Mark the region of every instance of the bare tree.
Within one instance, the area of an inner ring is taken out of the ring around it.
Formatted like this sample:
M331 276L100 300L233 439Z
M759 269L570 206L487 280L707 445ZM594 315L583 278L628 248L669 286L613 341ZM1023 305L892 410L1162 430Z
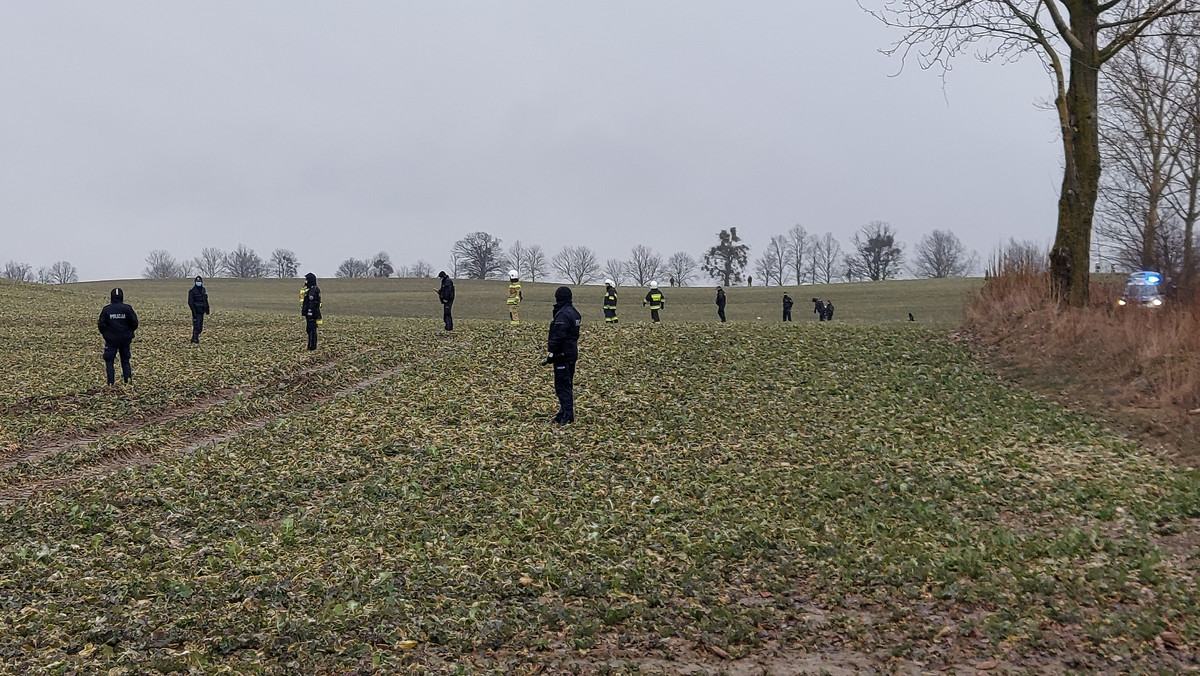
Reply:
M810 279L815 283L831 284L835 278L840 277L840 268L843 261L842 249L840 243L833 237L832 233L827 232L823 237L814 240L810 255L812 262L810 270Z
M1035 275L1046 271L1049 266L1049 257L1045 248L1034 242L1010 239L1008 243L999 245L991 255L984 276L1004 276L1021 274L1028 275Z
M237 248L227 254L225 260L225 271L228 276L236 278L260 278L266 275L266 264L253 250L240 243Z
M394 270L390 255L384 251L380 251L370 260L370 276L381 278L385 278L389 277L393 274Z
M158 249L150 251L145 260L146 266L142 273L143 278L150 279L175 279L189 276L190 271L186 265L179 262L167 250Z
M554 256L551 263L554 269L565 279L573 284L580 285L596 281L600 274L600 267L595 252L585 246L567 246Z
M731 227L728 231L723 230L718 233L718 244L710 248L704 256L702 270L712 278L720 280L723 286L728 286L740 281L748 260L749 246L741 243L741 239L738 235L736 227Z
M549 271L549 263L545 254L540 245L531 245L525 248L525 259L523 268L517 268L524 278L531 282L535 282L546 277Z
M644 286L650 281L657 279L663 270L663 261L661 256L648 247L639 244L631 249L631 256L627 264L627 272L637 286Z
M292 250L280 248L277 248L272 252L271 257L272 273L279 279L288 279L297 277L300 263L296 254Z
M405 276L416 278L433 278L434 272L432 265L422 259L413 264L412 266L407 268L407 275Z
M691 280L695 278L699 264L691 255L685 252L676 252L669 257L666 264L666 272L675 279L678 286L687 286Z
M905 34L889 52L917 58L922 68L939 66L948 71L954 58L968 52L984 60L1010 61L1032 51L1042 59L1055 84L1055 108L1059 116L1064 163L1056 238L1050 255L1052 284L1058 296L1074 307L1086 305L1089 293L1091 239L1101 171L1099 144L1099 75L1106 64L1165 17L1198 12L1193 0L860 0L880 7L871 13L888 25L905 30Z
M808 256L815 238L809 235L801 225L795 225L789 231L787 237L787 258L797 285L803 285L806 274L810 268Z
M45 279L45 283L52 284L64 284L78 282L77 268L67 261L63 260L52 264L46 272Z
M522 244L520 240L516 240L508 249L504 267L514 270L521 274L527 258L527 248Z
M895 233L890 224L883 221L872 221L862 227L852 240L852 244L855 250L853 256L855 272L872 281L881 281L893 278L900 272L903 264L903 245L895 241Z
M777 285L782 286L787 283L791 267L791 244L788 237L783 235L777 235L772 237L760 259L765 263L760 273L764 275L765 285L769 286L773 279Z
M461 265L461 272L469 278L476 279L486 279L506 272L504 256L501 240L485 232L480 231L471 233L456 242L451 250L456 254Z
M35 280L34 272L31 265L10 260L6 263L2 274L5 279L26 282L31 282Z
M219 249L211 247L204 247L199 254L192 262L192 266L200 276L213 278L218 277L224 274L226 270L226 254Z
M608 259L606 262L602 271L607 278L613 280L618 287L624 285L628 275L627 268L628 262L620 259Z
M335 273L335 277L340 278L364 278L372 276L372 267L370 262L352 257L345 260L340 264Z
M1186 52L1188 82L1181 95L1188 115L1179 131L1179 137L1175 145L1176 160L1179 166L1178 189L1170 193L1168 198L1174 210L1181 218L1183 225L1184 249L1182 255L1181 284L1190 288L1195 280L1197 265L1194 247L1195 239L1195 226L1200 216L1200 44L1193 43Z
M978 263L975 253L968 253L959 238L952 232L935 229L920 240L917 246L912 267L913 274L918 277L933 278L963 277L975 270Z
M462 257L456 252L452 251L449 258L449 276L453 279L458 279L464 267L464 263Z

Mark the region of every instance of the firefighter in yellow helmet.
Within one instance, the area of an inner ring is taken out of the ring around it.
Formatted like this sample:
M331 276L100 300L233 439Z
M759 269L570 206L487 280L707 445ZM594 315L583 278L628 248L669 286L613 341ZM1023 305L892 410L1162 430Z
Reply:
M609 324L614 324L618 323L617 310L617 294L615 286L615 282L611 279L605 279L606 288L604 297L603 310L605 322Z
M522 299L521 285L519 281L519 273L515 270L509 270L510 283L508 289L508 296L506 300L510 317L510 325L515 326L519 325L519 310Z
M650 289L647 293L643 302L644 307L648 305L650 309L652 321L656 324L660 322L659 312L662 308L665 302L665 298L659 289L656 281L650 281Z

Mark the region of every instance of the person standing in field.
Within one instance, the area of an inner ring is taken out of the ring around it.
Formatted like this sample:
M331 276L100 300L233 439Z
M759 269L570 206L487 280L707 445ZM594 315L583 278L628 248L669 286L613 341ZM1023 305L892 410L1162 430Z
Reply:
M437 291L439 299L443 306L444 331L453 331L452 308L455 296L454 284L445 271L440 271L438 276L441 280L441 285Z
M818 321L824 321L825 317L825 309L824 302L817 298L812 298L812 302L814 303L814 313L818 315Z
M123 289L115 288L110 291L110 303L103 308L98 319L98 329L105 341L103 356L106 366L107 385L115 385L115 367L114 362L118 354L120 355L123 383L130 384L132 380L131 365L131 344L139 324L136 313L132 307L124 302Z
M509 310L510 320L510 325L515 326L519 325L519 310L522 299L521 285L519 281L519 276L517 270L509 270L510 283L508 289L508 297L506 301Z
M188 292L188 304L192 314L193 333L190 343L199 344L199 337L203 330L204 316L211 313L207 292L203 285L203 280L201 276L196 276L193 287Z
M554 367L554 386L560 409L554 418L554 422L560 425L574 423L574 411L573 382L578 354L577 342L580 334L581 316L572 304L572 293L569 287L561 286L555 292L555 304L553 310L553 319L549 328L547 347L548 355L545 363Z
M308 339L307 349L311 351L316 350L318 338L318 328L322 323L322 303L320 290L317 284L316 276L312 272L305 274L305 286L301 292L301 312L306 320L306 328Z
M725 311L726 305L726 295L722 287L718 286L716 289L716 296L715 303L717 307L717 312L721 323L726 323L726 317Z
M617 310L617 293L615 287L615 282L611 279L605 279L606 286L603 305L604 319L607 324L614 324L618 323Z
M832 321L834 313L834 306L832 302L827 300L825 302L824 321Z
M659 289L656 281L650 281L650 288L645 297L643 303L644 307L648 305L650 310L652 322L656 324L660 322L659 312L662 308L665 302L665 298Z
M782 301L782 322L792 322L792 313L793 301L788 294L784 294Z

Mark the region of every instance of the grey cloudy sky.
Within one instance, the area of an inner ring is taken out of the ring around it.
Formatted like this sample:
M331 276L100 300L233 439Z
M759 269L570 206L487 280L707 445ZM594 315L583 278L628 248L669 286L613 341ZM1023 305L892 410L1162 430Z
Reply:
M625 257L633 244L700 255L721 228L736 226L757 254L769 238L796 224L846 240L860 225L875 219L890 221L910 248L929 229L950 229L983 255L1008 235L1047 242L1053 234L1060 163L1053 112L1037 107L1052 87L1035 58L1007 66L961 61L943 85L939 74L908 68L876 51L898 37L847 0L680 1L194 2L129 1L96 3L8 0L0 24L0 224L0 259L43 265L67 258L85 279L137 277L151 248L190 258L205 246L295 249L304 269L330 276L341 259L387 250L399 265L421 258L443 268L453 241L475 229L541 246L550 254L567 244L588 244L602 258Z

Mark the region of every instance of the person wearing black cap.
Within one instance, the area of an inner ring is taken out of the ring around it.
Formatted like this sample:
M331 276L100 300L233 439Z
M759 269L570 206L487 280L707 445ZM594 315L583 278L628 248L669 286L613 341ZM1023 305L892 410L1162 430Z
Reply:
M438 277L442 280L440 287L437 292L440 300L443 306L443 313L444 327L445 331L453 331L452 306L455 296L454 284L445 271L440 271Z
M203 285L203 280L201 276L196 276L193 287L189 290L188 299L188 305L192 312L193 332L191 343L198 344L200 335L203 330L204 316L210 313L210 309L207 292Z
M105 341L103 356L106 366L107 383L111 385L115 384L115 358L119 353L121 361L123 383L130 384L132 377L130 361L131 357L130 346L138 326L138 318L133 308L124 302L122 289L114 288L110 293L110 304L103 307L98 320L98 329Z
M561 425L574 423L573 380L578 355L577 344L580 332L581 316L573 306L571 289L562 285L555 292L556 303L553 309L553 319L549 328L547 348L548 354L545 364L554 366L554 385L559 404L559 410L553 421Z
M305 286L301 293L301 312L306 320L306 329L308 337L308 345L307 349L311 351L316 350L318 337L317 330L322 321L322 305L320 289L317 285L316 277L312 272L305 274Z

